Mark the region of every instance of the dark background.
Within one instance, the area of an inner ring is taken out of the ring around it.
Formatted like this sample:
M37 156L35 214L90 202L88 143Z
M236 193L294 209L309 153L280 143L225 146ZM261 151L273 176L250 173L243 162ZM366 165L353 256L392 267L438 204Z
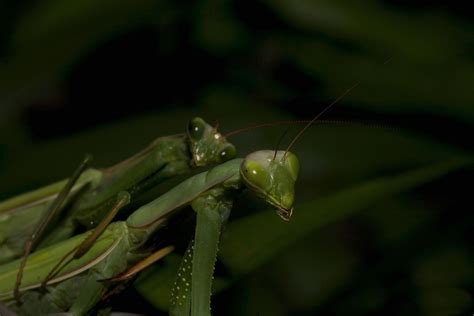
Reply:
M218 122L223 133L249 125L287 119L310 119L357 81L361 84L323 116L329 119L368 123L364 125L318 124L310 129L293 149L300 159L303 173L298 189L298 201L331 194L377 177L392 175L405 170L456 157L471 156L474 113L474 28L472 11L461 1L292 1L207 1L182 2L142 0L112 1L81 0L5 1L0 2L0 193L2 199L68 176L86 151L94 154L96 166L107 166L133 154L157 136L183 132L189 118L198 115L211 122ZM321 314L417 314L437 315L467 313L471 310L474 281L472 245L472 169L464 169L401 196L388 198L317 232L214 298L218 314L250 315ZM270 129L249 131L232 138L241 156L258 149L272 149L287 127L279 126ZM132 289L128 294L132 305L118 304L117 309L151 313L153 305ZM288 143L301 127L291 125L281 147Z

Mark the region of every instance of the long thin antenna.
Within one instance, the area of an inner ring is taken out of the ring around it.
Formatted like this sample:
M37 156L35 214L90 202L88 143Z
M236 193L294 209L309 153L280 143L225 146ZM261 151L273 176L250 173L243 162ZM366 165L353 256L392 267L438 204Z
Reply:
M291 142L287 148L283 156L283 160L286 156L286 155L291 148L298 139L313 123L327 111L334 105L337 103L350 92L358 86L360 85L361 81L360 79L359 81L345 91L335 100L330 104L327 106L308 123L295 137ZM392 58L392 56L385 60L383 64L383 65L387 64Z
M383 124L375 121L362 120L356 119L357 120L347 119L321 119L317 121L320 124L343 125L354 126L362 126L374 128L378 128L390 130L395 130L398 128L387 124ZM282 120L264 123L257 124L241 128L227 133L223 135L225 137L234 136L241 133L261 128L272 127L276 126L289 125L308 123L312 120L306 119L304 120Z
M292 124L305 123L309 121L307 120L285 120L283 121L276 121L267 123L263 123L245 127L232 131L223 135L223 136L227 138L227 137L231 136L256 129L266 127L270 127L284 125Z
M290 128L288 127L281 135L278 140L275 147L274 155L272 160L275 160L278 150L278 148L283 139L286 135L288 132Z
M346 90L340 96L327 106L308 123L295 137L291 142L287 148L283 157L284 158L285 157L287 153L302 134L320 117L343 98L351 91L357 87L359 85L360 85L361 81L360 80L352 86Z

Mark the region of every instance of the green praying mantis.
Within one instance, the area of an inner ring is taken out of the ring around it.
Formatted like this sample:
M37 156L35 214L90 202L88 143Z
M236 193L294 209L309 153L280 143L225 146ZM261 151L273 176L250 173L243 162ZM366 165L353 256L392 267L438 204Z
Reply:
M27 214L34 214L34 220L39 221L50 204L54 205L61 195L60 187L70 187L66 190L70 195L81 194L79 199L73 206L68 217L69 222L79 221L83 218L90 218L90 214L94 212L98 221L107 207L117 211L129 203L132 197L151 185L174 175L183 173L189 170L189 165L196 166L212 163L221 163L235 156L235 148L224 139L220 134L201 119L196 118L189 123L187 135L188 141L181 136L160 138L139 154L111 168L103 170L89 169L82 172L85 167L84 162L69 181L63 181L4 202L0 205L3 212L2 247L9 251L2 251L4 262L9 257L21 255L21 246L15 252L8 242L6 227L10 227L15 218L21 218ZM29 271L35 270L35 258L42 252L38 252L30 260L25 268L25 278L21 288L16 289L22 291L30 289L29 282ZM101 238L89 249L83 252L93 254L103 238L107 238L109 230L114 231L114 223L101 234ZM175 147L174 155L162 155L157 159L157 149ZM60 262L66 258L63 251L52 250L56 256L49 263ZM136 176L136 172L144 169L149 172L153 171L152 181L144 176ZM49 284L57 282L58 278L46 276L41 283ZM288 210L280 207L279 212L282 217L288 216ZM186 145L190 145L191 159L182 148ZM127 173L135 172L135 176L131 179L124 179ZM26 237L30 231L16 229L11 231L21 231ZM25 298L25 302L31 302L29 293ZM60 246L53 245L51 249L64 249ZM1 300L10 300L9 296L1 296ZM26 238L17 238L17 245ZM81 236L71 238L76 241L81 240ZM34 304L27 303L25 311ZM239 188L239 180L232 187ZM95 203L91 203L91 197L95 197ZM39 273L36 280L42 280ZM7 267L14 263L9 263L2 267ZM1 280L2 285L9 282ZM220 178L215 184L220 185ZM16 287L20 285L17 278ZM290 153L289 162L293 159ZM81 246L75 244L74 249ZM58 267L54 267L49 272L53 271ZM164 165L172 170L166 170ZM97 235L91 232L89 236ZM235 163L233 170L237 170ZM22 261L19 268L22 270ZM69 227L68 232L73 232ZM82 259L82 255L77 257ZM59 270L63 271L62 266ZM88 256L83 258L87 260Z
M170 217L185 205L190 205L197 213L197 220L194 243L187 251L173 292L170 313L174 315L210 315L210 298L213 272L220 232L229 215L234 194L245 187L277 209L277 214L286 221L291 217L294 198L294 186L298 173L298 159L289 150L294 143L315 120L340 99L328 106L308 123L293 140L286 151L258 151L242 159L233 159L206 172L192 177L150 203L144 205L130 215L126 221L109 224L116 213L130 203L133 194L126 190L115 190L112 197L108 196L106 204L111 211L95 231L79 235L34 252L25 266L25 259L7 263L0 267L0 300L24 315L67 311L75 315L83 315L111 291L116 283L123 281L174 250L172 244L152 253L147 242L165 225ZM219 147L217 162L223 162L235 154L235 148L224 141ZM202 139L205 129L189 128L188 134L193 140ZM203 159L203 151L196 150L195 163ZM13 304L20 301L17 295L24 292L23 304ZM87 205L87 199L80 198L78 205ZM220 140L221 134L214 134L214 140ZM86 174L77 177L79 185ZM74 182L68 190L74 192ZM18 278L18 270L23 272Z
M113 287L114 282L123 280L123 275L133 275L151 262L157 260L171 251L173 246L164 247L143 259L150 252L145 245L176 211L189 204L197 214L197 222L193 248L193 257L192 270L188 270L189 277L181 277L176 286L170 312L173 315L210 315L210 293L214 265L219 237L222 226L228 217L232 206L233 195L245 187L276 208L279 215L287 220L291 216L294 199L294 187L299 167L297 157L289 151L267 151L256 151L243 159L233 159L188 179L153 201L142 206L130 215L127 220L110 224L88 250L80 257L73 257L81 242L91 233L82 234L37 251L31 255L25 268L21 290L24 294L25 303L18 306L14 304L14 291L16 275L22 260L17 260L0 266L0 301L11 305L11 308L24 315L69 311L73 315L84 315ZM131 195L123 190L118 196L113 208L120 209L129 203Z

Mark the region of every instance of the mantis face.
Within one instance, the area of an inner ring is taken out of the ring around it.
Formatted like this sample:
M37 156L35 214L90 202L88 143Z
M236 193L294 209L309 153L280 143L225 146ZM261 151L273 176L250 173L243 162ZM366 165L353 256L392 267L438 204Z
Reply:
M206 123L203 119L196 117L189 122L187 130L187 134L189 141L191 153L193 157L192 164L196 166L202 166L215 163L222 163L228 160L235 158L236 154L235 146L230 143L219 133L218 133L216 128Z
M292 214L294 199L294 185L298 175L299 167L299 163L297 158L293 153L282 151L275 152L271 150L264 150L252 153L247 156L242 163L240 170L241 175L245 184L258 195L265 199L265 201L277 208L277 214L283 219L288 221Z

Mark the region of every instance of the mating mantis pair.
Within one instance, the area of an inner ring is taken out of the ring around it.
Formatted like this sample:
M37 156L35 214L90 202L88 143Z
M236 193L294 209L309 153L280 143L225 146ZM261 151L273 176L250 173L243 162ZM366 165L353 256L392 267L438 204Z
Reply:
M81 173L80 169L85 169L85 161L68 183L74 183L67 191L67 180L62 181L35 191L16 197L0 203L0 263L7 262L17 257L23 253L23 246L33 233L41 218L45 218L48 208L53 211L50 217L55 217L54 211L65 208L69 213L62 222L47 238L41 238L40 233L36 233L37 237L33 240L34 246L43 239L43 245L53 244L72 235L77 228L79 223L87 227L94 227L107 214L115 200L117 194L121 191L127 191L133 200L143 192L168 178L189 172L191 168L216 163L220 163L235 157L235 147L229 143L212 127L199 118L195 118L189 124L187 134L159 138L138 154L112 167L103 170L93 169L88 169ZM62 189L66 194L59 198ZM58 203L51 205L55 199Z
M194 315L210 314L210 291L213 269L221 227L230 213L233 192L245 186L275 207L282 218L290 218L294 196L294 184L298 171L297 158L289 152L262 151L249 155L245 160L235 159L189 179L154 201L139 208L124 222L118 222L108 225L102 233L89 233L88 238L83 234L35 252L29 259L24 271L22 286L18 290L27 291L24 296L25 304L19 305L18 310L23 313L54 312L68 310L74 314L83 314L93 307L113 285L113 281L104 282L100 280L113 278L119 280L118 274L132 275L172 250L171 246L159 250L144 260L140 260L151 251L143 247L174 211L189 203L197 213L197 222L192 280L187 280L185 284L191 283L191 288L176 286L173 309L175 315L188 315L190 309ZM191 122L188 132L195 166L200 164L214 154L214 162L222 162L235 155L235 148L199 118ZM21 262L17 260L0 266L0 301L13 302L15 284L18 284L17 272ZM113 214L128 204L135 193L121 190L115 197L109 195L96 205L95 210L113 203ZM129 166L146 156L142 153L122 164ZM73 193L89 176L86 172L76 185L70 184ZM91 195L106 182L95 179ZM89 240L93 235L95 243L87 244L86 250L81 250L84 239ZM48 290L47 294L41 295L36 290L45 286ZM131 187L141 189L148 184L139 186L136 180ZM87 199L81 199L79 205L87 205ZM59 296L64 293L68 293L67 300ZM30 202L25 208L38 205ZM215 147L209 146L210 139Z
M197 220L194 245L186 253L172 296L170 315L210 315L210 302L212 279L220 232L230 213L234 193L245 187L277 209L277 214L286 221L292 216L294 197L294 185L298 175L299 167L298 159L289 150L299 137L322 115L355 87L357 83L326 107L307 124L296 136L285 151L267 150L254 152L243 159L233 159L206 172L193 176L157 199L141 207L130 215L126 221L109 224L119 210L129 204L135 193L149 187L154 177L133 177L133 181L121 181L123 175L119 172L109 178L111 182L102 181L102 176L94 177L97 183L91 181L93 189L86 192L86 198L81 197L79 211L75 211L75 219L79 220L81 214L100 214L104 218L95 231L68 239L34 253L25 267L25 262L35 239L27 240L23 259L0 266L0 301L20 301L19 295L20 291L28 291L25 295L26 304L21 304L16 308L24 314L36 314L40 311L48 313L62 311L68 311L75 315L82 315L95 306L114 286L115 282L127 279L173 250L173 246L164 247L150 255L146 244L175 211L189 204L197 214ZM221 163L235 156L235 148L210 126L200 119L193 119L188 128L189 145L193 158L173 158L155 166L153 158L149 163L153 166L159 180L181 172L174 169L167 170L168 165L178 162L178 166L183 166L183 162L199 165L208 161ZM52 186L59 192L50 209L50 214L60 208L81 173L82 166L60 191L61 184ZM131 169L141 164L156 145L161 143L159 139L145 151L109 170L112 175L124 165ZM26 207L31 207L31 202L27 198L37 197L37 191L23 197L28 201ZM101 184L105 191L111 191L99 200L93 198L101 194ZM107 207L111 209L107 216L96 211ZM32 236L44 230L42 221ZM20 204L16 199L4 203L10 206ZM92 197L93 203L87 203L87 192ZM48 291L45 295L39 293L45 286ZM191 255L193 262L191 267L187 262ZM170 146L164 141L164 151ZM181 139L177 145L184 145ZM108 206L114 200L113 207Z

